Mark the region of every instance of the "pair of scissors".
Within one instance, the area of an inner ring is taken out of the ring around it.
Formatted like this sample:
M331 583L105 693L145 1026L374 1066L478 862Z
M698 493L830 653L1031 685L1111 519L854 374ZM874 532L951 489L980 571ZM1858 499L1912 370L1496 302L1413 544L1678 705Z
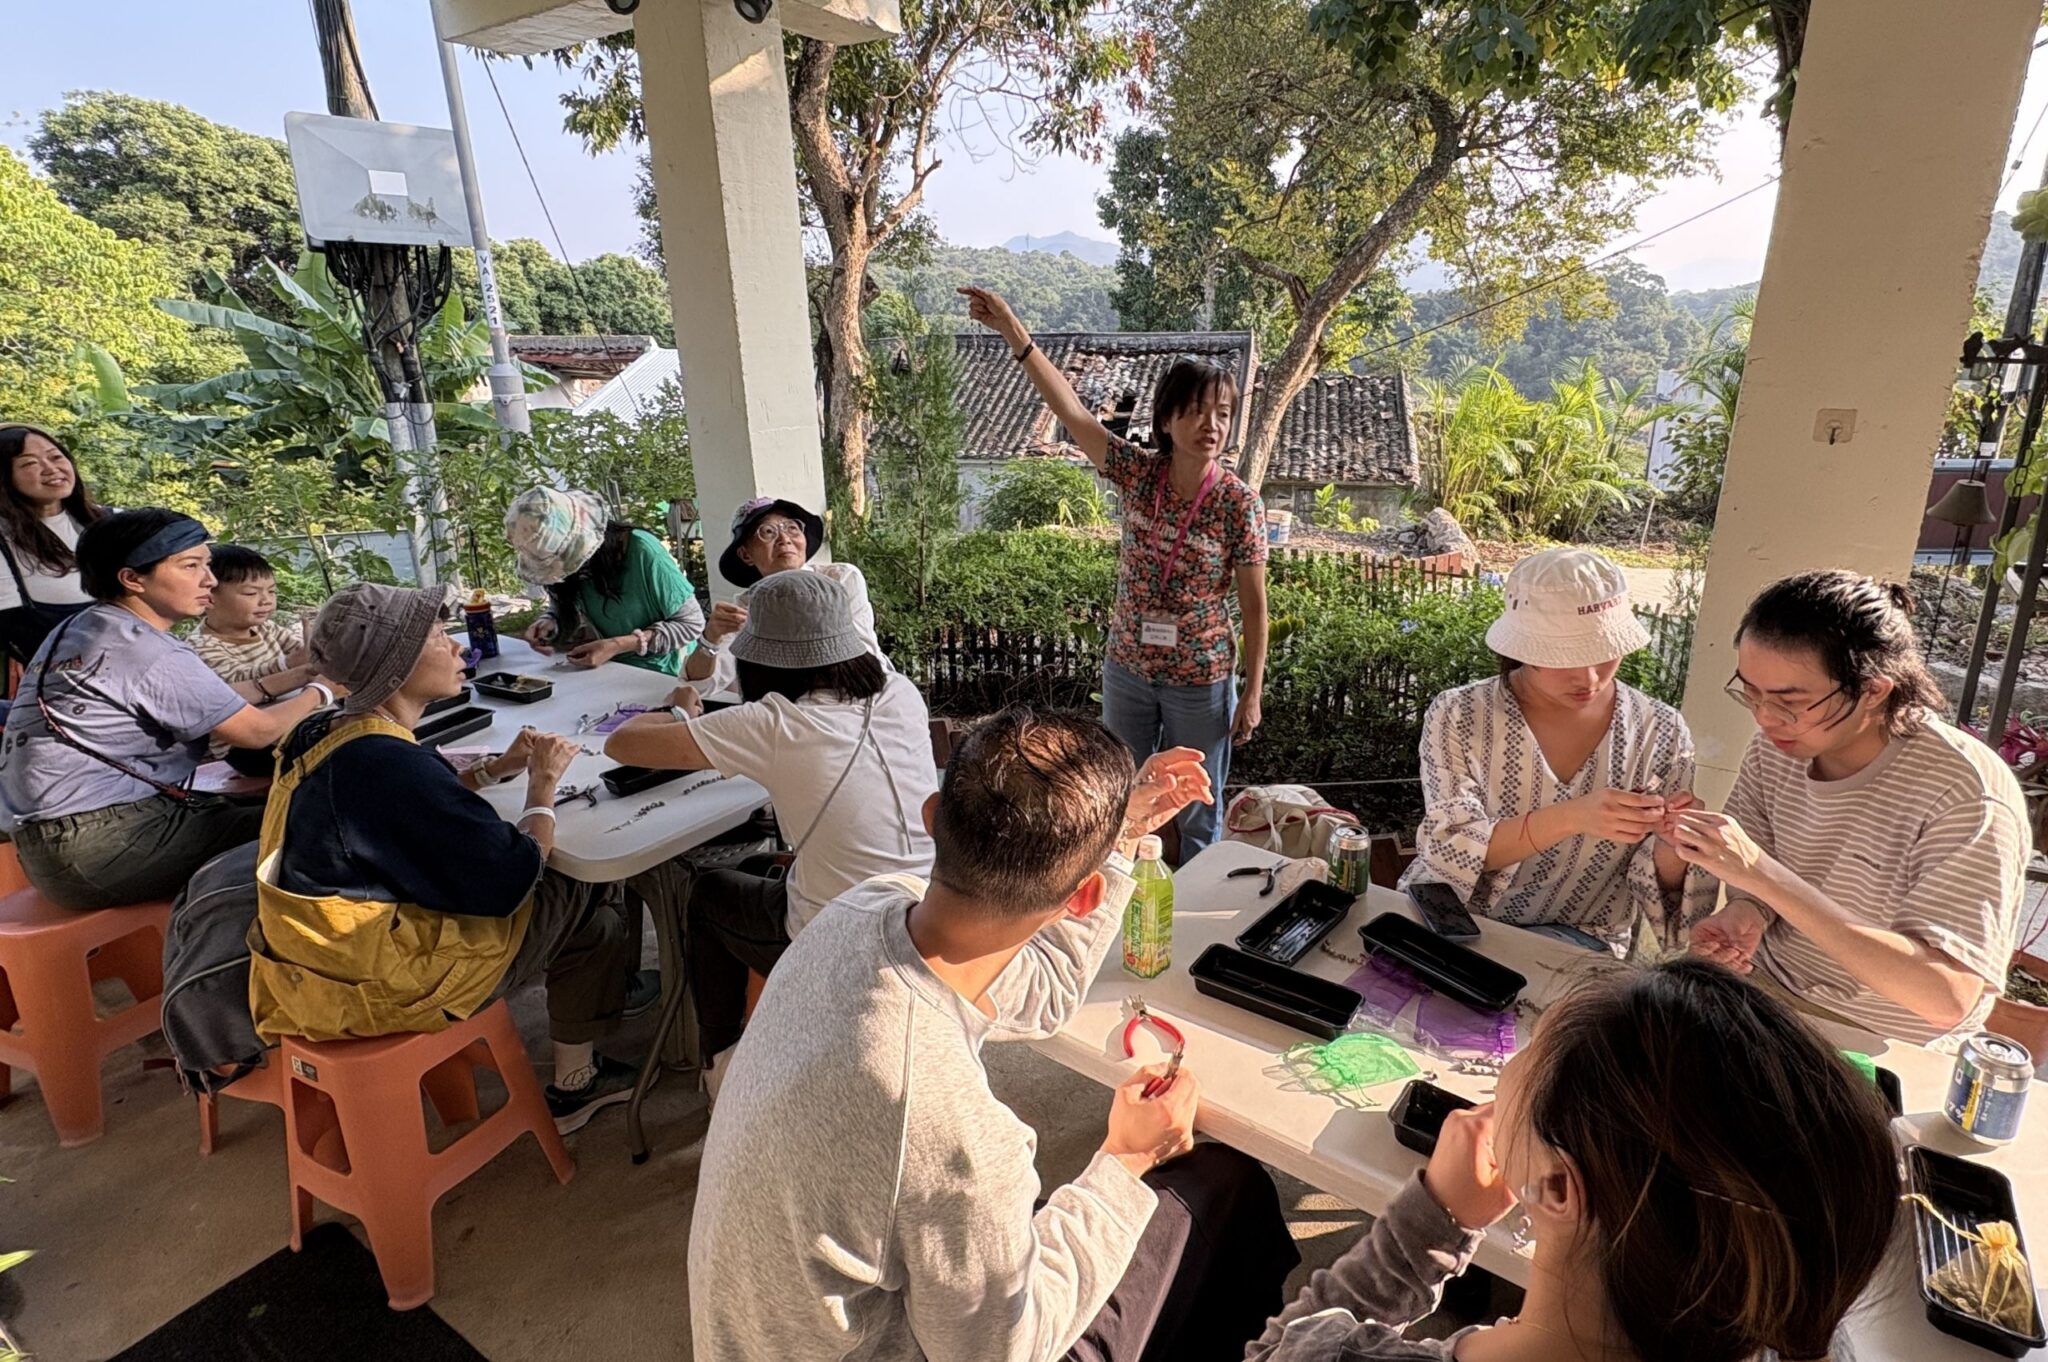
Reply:
M1171 1022L1150 1012L1141 996L1133 995L1125 1001L1129 1015L1122 1036L1123 1049L1127 1059L1136 1057L1133 1038L1138 1027L1148 1024L1171 1042L1168 1066L1164 1073L1149 1080L1141 1092L1141 1099L1150 1100L1170 1089L1176 1079L1184 1057L1186 1042L1180 1030Z

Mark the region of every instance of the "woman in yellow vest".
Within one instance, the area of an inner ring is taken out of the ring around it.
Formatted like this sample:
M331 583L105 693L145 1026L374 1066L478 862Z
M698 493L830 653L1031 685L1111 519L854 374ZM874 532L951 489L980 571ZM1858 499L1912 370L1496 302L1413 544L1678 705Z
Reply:
M636 943L610 887L580 883L543 867L554 843L554 792L579 746L562 737L525 731L505 753L460 775L439 754L417 744L411 731L429 702L458 693L462 680L462 650L444 633L447 593L358 583L336 593L315 621L309 648L323 673L346 681L351 693L342 710L303 723L284 744L262 825L258 871L259 915L252 933L251 1006L260 1034L322 1040L443 1029L513 988L545 976L556 1074L546 1096L563 1133L581 1128L598 1110L629 1098L635 1067L596 1053L594 1043L658 997L658 978L632 974ZM526 780L524 811L514 825L474 791L523 774Z

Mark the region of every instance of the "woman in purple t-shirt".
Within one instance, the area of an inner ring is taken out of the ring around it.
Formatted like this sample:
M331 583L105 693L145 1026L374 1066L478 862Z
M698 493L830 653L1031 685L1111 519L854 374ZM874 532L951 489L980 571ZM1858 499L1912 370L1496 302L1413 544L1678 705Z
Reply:
M151 508L112 513L85 528L75 549L83 586L96 602L57 625L29 662L0 740L0 822L10 831L22 869L41 894L67 908L96 909L170 898L214 854L256 839L263 808L192 791L190 782L213 737L235 747L268 747L336 694L331 684L316 678L297 694L262 707L254 684L223 682L169 629L205 613L214 584L206 529L187 515Z
M1220 462L1240 397L1234 377L1219 366L1189 357L1175 361L1160 378L1153 399L1154 452L1114 435L1088 410L1057 365L1041 351L1003 298L986 290L964 287L972 318L1000 334L1072 441L1120 495L1122 532L1117 589L1104 670L1104 723L1143 761L1158 750L1178 746L1201 750L1218 801L1190 806L1178 817L1183 860L1215 841L1232 744L1247 740L1259 726L1267 645L1266 546L1262 506L1256 493ZM1234 588L1245 648L1243 692L1236 688L1237 657L1229 606Z

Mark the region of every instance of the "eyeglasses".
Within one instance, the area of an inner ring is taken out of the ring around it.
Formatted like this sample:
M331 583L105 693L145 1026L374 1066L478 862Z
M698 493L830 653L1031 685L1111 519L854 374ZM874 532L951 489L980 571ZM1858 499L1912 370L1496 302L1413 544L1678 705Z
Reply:
M1776 700L1751 696L1738 672L1724 688L1724 692L1760 720L1770 720L1781 726L1799 725L1806 722L1806 717L1845 692L1840 685L1810 704L1795 708Z
M807 542L807 535L803 526L797 522L785 520L780 522L774 521L764 521L756 527L752 537L758 541L765 544L784 539L792 539L801 542Z

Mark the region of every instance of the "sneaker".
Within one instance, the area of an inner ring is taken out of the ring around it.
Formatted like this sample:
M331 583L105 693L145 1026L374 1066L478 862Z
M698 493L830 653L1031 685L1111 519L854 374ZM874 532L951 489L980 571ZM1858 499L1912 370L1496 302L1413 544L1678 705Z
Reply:
M546 1101L559 1133L566 1135L581 1129L603 1108L628 1102L639 1075L635 1066L599 1054L587 1083L571 1090L550 1083L545 1090Z
M662 993L660 972L654 969L635 970L629 977L622 1017L629 1019L638 1017L651 1010L660 1002Z
M736 1047L729 1047L705 1061L700 1075L702 1087L707 1097L707 1107L715 1107L721 1086Z

